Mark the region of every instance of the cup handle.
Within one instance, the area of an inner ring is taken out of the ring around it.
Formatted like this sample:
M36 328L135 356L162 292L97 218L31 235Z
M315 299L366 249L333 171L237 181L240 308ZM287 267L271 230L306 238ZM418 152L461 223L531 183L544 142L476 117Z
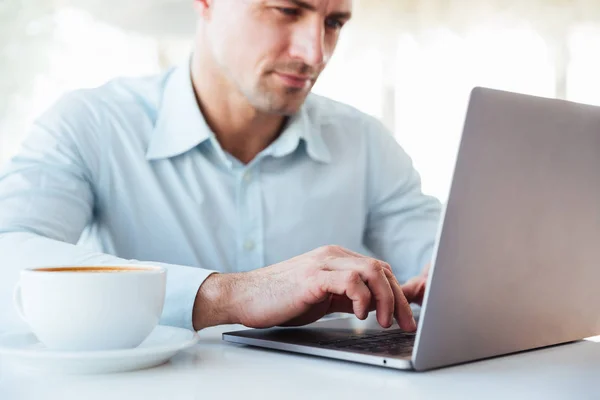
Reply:
M21 318L22 319L26 322L27 322L24 312L23 308L21 292L21 285L19 281L16 286L14 291L13 298L14 302L17 312Z

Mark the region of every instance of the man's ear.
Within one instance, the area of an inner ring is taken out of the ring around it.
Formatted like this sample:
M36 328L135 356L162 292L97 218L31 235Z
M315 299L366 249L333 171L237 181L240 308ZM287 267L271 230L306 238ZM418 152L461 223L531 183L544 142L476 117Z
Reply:
M213 0L194 0L193 5L195 10L198 15L198 17L208 18L210 16L210 12L213 5Z

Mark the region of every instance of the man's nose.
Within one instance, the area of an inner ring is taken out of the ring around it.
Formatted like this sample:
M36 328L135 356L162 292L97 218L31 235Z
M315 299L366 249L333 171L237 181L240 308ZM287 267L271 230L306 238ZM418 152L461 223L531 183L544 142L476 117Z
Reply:
M290 52L290 57L300 60L307 65L317 68L326 62L325 45L324 41L325 39L324 35L325 31L324 27L322 23L312 23L312 22L296 28L291 45Z

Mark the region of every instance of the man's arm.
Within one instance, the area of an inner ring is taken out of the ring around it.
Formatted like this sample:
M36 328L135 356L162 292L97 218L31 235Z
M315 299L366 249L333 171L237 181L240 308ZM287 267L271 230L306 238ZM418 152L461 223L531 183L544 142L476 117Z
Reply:
M391 264L395 274L402 283L418 275L425 276L423 269L431 262L432 253L441 214L441 206L438 200L422 193L420 176L415 169L410 158L379 122L371 122L369 157L369 211L365 236L365 244L377 257Z
M364 319L369 311L376 309L378 320L382 326L389 327L395 318L404 329L414 331L416 326L404 294L389 265L378 260L354 254L336 246L321 248L278 264L245 273L231 274L216 274L204 269L162 264L168 269L166 301L161 323L198 329L226 323L239 323L252 327L266 327L280 325L303 325L314 321L331 312L348 312ZM97 154L102 150L97 135L104 133L96 107L82 107L82 101L63 101L37 123L20 152L0 175L0 281L15 283L22 268L46 265L60 265L145 264L136 260L125 260L104 254L94 253L76 245L84 228L91 220L95 203L94 185L100 165ZM1 303L10 304L10 296L7 292Z
M17 282L20 270L29 267L56 265L136 265L147 264L160 265L167 268L167 294L161 324L192 328L192 312L199 287L212 272L204 269L124 259L91 251L76 245L84 228L91 221L94 205L94 183L97 177L99 165L98 153L102 151L98 137L102 130L101 117L91 111L85 99L70 94L37 121L17 156L0 171L0 278L2 289L0 300L3 308L11 304L12 287Z

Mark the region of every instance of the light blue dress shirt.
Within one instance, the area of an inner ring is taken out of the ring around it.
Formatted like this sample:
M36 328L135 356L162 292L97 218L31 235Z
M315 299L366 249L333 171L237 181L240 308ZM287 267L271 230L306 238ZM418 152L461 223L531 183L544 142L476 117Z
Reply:
M213 271L228 272L247 271L277 263L325 245L336 244L389 262L401 281L415 275L429 262L440 215L440 202L421 193L420 179L409 158L379 121L343 104L310 94L300 112L292 118L280 136L246 166L223 151L198 108L187 64L156 77L118 79L96 89L71 92L38 119L19 153L0 171L0 277L15 279L20 268L45 265L158 264L168 268L167 296L161 323L191 328L193 303L199 286Z

